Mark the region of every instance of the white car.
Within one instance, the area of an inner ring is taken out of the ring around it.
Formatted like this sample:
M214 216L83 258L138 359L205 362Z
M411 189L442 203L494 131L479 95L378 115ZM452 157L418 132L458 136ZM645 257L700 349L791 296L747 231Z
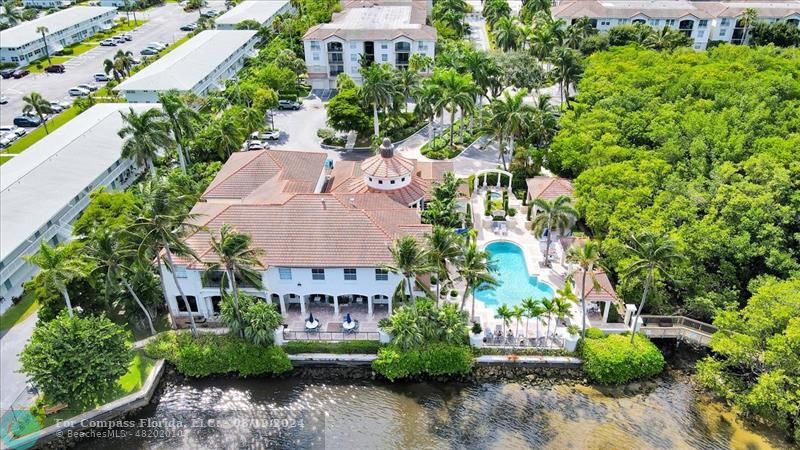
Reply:
M65 108L60 104L61 103L50 101L52 102L49 102L51 108L53 112L58 113L63 112Z
M97 82L106 82L110 80L109 76L103 73L98 73L93 75L94 81Z
M17 139L17 135L13 133L4 133L0 134L0 148L5 148L9 146Z
M131 41L133 40L133 36L131 34L127 33L120 35L125 41Z
M80 84L76 87L84 89L90 92L93 92L98 90L98 86L92 84L86 83L84 84Z
M102 40L99 45L102 46L115 46L117 45L115 41L111 39L105 39L107 40Z
M156 48L160 50L163 50L167 48L167 44L166 44L162 42L152 42L147 45L147 46L152 48Z
M7 104L8 102L8 98L5 96L0 96L0 104Z
M111 38L114 42L118 44L122 44L126 43L126 39L122 36L113 36L115 37Z
M270 149L270 145L265 142L264 142L257 140L252 140L248 142L245 142L244 146L246 150L246 151L265 150Z
M71 96L75 97L79 97L88 96L91 92L87 90L79 87L77 87L69 89L68 94Z
M13 133L19 137L23 136L27 133L25 129L12 125L4 125L0 126L0 134L9 133Z
M269 130L261 132L253 132L251 135L251 139L256 140L278 140L280 137L280 130Z

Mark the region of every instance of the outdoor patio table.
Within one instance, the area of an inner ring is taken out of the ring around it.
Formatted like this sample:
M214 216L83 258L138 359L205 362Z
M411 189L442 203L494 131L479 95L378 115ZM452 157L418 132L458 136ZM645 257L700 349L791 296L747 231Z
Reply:
M342 325L343 329L347 330L351 330L355 328L356 322L354 321L349 322L351 323L345 322Z
M305 322L305 325L306 329L316 329L319 325L319 323L316 319L313 323L308 321Z

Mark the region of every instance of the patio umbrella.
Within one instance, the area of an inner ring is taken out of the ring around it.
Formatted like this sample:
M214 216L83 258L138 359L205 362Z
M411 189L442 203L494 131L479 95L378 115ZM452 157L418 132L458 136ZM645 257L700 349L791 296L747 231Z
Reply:
M310 312L308 320L309 323L313 323L314 321L313 313L312 315Z
M345 322L350 323L351 323L352 319L351 318L350 313L347 313L345 318Z

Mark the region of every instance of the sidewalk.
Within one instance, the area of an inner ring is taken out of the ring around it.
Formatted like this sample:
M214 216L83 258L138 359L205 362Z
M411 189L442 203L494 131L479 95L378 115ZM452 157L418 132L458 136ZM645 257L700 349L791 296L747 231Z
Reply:
M21 351L31 336L39 315L34 313L4 333L0 339L0 410L6 410L10 408L21 394L25 392L27 379L25 375L17 372L21 366L18 355Z

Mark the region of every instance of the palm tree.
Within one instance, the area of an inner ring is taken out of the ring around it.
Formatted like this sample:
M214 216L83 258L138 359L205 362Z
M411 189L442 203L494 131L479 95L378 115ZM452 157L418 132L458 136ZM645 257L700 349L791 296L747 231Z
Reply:
M506 327L509 326L514 313L511 309L507 304L502 304L496 309L496 313L495 318L502 320L503 334L504 338L506 335Z
M208 264L204 276L222 272L222 278L220 282L220 293L224 296L227 287L232 293L234 310L238 323L242 323L241 314L239 308L239 289L237 284L239 280L255 288L262 289L262 280L259 268L264 268L259 258L264 252L260 249L251 248L252 239L249 235L237 232L229 224L224 224L220 227L218 235L212 234L209 248L217 255L217 261Z
M49 29L45 26L39 26L36 28L36 32L41 34L45 53L48 60L48 65L52 65L52 64L49 52L48 44L46 38L46 34L49 33Z
M218 156L224 160L230 157L230 155L239 149L243 138L243 131L239 124L231 118L224 118L215 122L210 128L210 134L209 136L212 147L217 149Z
M425 235L428 249L428 254L430 261L430 265L438 277L438 282L436 288L436 305L438 306L440 295L440 287L444 280L450 281L449 272L447 266L447 262L454 263L461 254L462 245L460 236L451 228L439 226L434 226L431 233Z
M752 8L746 8L739 16L739 20L743 27L742 44L746 44L751 25L758 20L758 14L756 10Z
M513 160L515 137L519 136L527 122L529 122L534 110L530 105L525 103L524 99L528 92L527 89L521 89L512 95L505 91L502 97L493 99L490 105L490 113L493 117L490 121L494 123L499 123L504 124L504 133L509 139L509 152Z
M511 50L515 50L518 46L520 38L520 30L515 19L508 17L501 17L496 23L492 30L492 34L494 38L495 43L502 51L507 52Z
M413 53L409 59L409 69L415 73L426 72L432 69L434 64L433 58L429 56L422 53Z
M404 70L399 70L396 76L397 90L403 97L403 111L407 112L407 102L409 97L411 97L416 88L419 83L419 79L416 73L408 69Z
M474 321L475 313L475 305L474 290L480 288L495 285L498 283L493 274L496 270L496 266L490 255L487 251L478 250L476 243L474 239L469 239L461 259L459 260L457 270L459 274L464 280L466 284L461 303L460 309L464 310L468 293L472 295L472 302L470 319Z
M440 90L437 84L430 82L424 83L414 91L414 98L416 103L414 112L422 117L429 118L428 124L429 128L429 135L432 140L435 138L435 132L434 123L437 110L437 102L440 95Z
M104 74L110 74L114 77L115 81L119 82L125 74L124 62L120 59L114 58L116 59L107 59L103 61L104 67Z
M502 72L495 60L489 57L488 53L481 51L469 51L460 59L460 68L471 74L473 80L480 89L477 93L476 103L480 106L484 97L488 99L488 93L496 89L500 86L500 79Z
M38 116L45 128L46 134L49 134L49 130L46 121L45 114L50 114L54 112L50 103L39 93L35 92L31 92L28 96L24 96L23 101L25 105L23 108L23 114L29 114L34 113Z
M455 114L457 109L461 108L462 112L474 103L474 94L477 90L470 74L461 74L453 69L446 69L434 74L434 79L441 91L439 105L450 112L450 131L449 146L453 145Z
M99 230L86 248L85 256L94 263L94 271L102 273L104 277L107 305L109 293L119 281L123 285L145 316L151 335L156 334L151 315L132 287L126 275L134 271L135 254L133 249L127 245L127 241L117 234L103 230Z
M174 143L170 135L169 125L163 112L154 108L138 114L131 107L128 113L120 111L124 125L117 133L119 137L125 139L122 145L121 157L133 159L140 165L145 165L150 172L151 176L155 176L156 172L153 161L161 150L170 146Z
M372 105L373 109L373 114L374 136L380 136L378 110L389 105L391 101L395 91L391 69L388 65L381 65L373 64L368 67L362 68L363 84L360 90L361 95L367 103Z
M550 328L552 321L552 317L554 313L557 309L557 306L555 298L551 299L547 298L542 298L541 303L543 309L543 313L547 314L548 321L547 323L545 339L545 344L550 336ZM538 336L538 330L537 333Z
M72 280L86 276L87 267L84 262L74 256L66 246L51 247L42 239L38 252L32 255L24 256L24 260L38 267L40 273L36 275L46 289L58 291L64 299L69 316L73 317L72 305L67 286Z
M525 329L527 334L529 327L529 320L532 318L536 319L536 338L538 341L539 335L539 326L540 322L539 317L546 312L545 311L541 300L538 300L531 297L522 300L522 305L525 310L525 316L527 319Z
M488 25L493 28L494 26L501 18L510 17L512 11L507 1L501 0L488 0L483 3L482 13Z
M546 266L550 267L550 260L549 251L551 244L553 231L557 231L562 234L568 229L577 217L577 212L571 205L571 199L566 196L562 195L552 201L541 198L538 198L533 201L530 207L540 210L532 221L531 228L535 236L539 239L546 234L546 243L545 262Z
M672 264L682 259L669 236L648 232L644 232L638 235L632 234L626 248L631 255L631 259L622 271L623 278L632 281L640 280L644 276L642 299L638 308L633 322L631 342L633 344L639 319L651 289L655 290L655 277L670 277L668 270Z
M599 244L595 241L589 240L582 245L574 246L569 249L567 253L567 261L580 267L582 272L581 277L580 300L582 313L582 337L585 338L586 330L586 318L587 310L585 301L587 276L589 276L594 288L599 289L598 282L595 275L595 267L599 265L601 260Z
M16 9L15 0L9 0L2 3L2 8L0 13L0 17L4 18L6 22L9 26L13 26L17 24L23 20L20 12Z
M189 196L173 194L166 185L162 185L154 176L137 186L137 197L143 200L136 206L134 224L132 230L135 234L135 238L140 244L138 249L141 258L152 260L154 256L159 268L158 272L161 279L162 290L164 289L163 272L160 268L161 264L165 263L166 268L171 274L180 297L189 316L192 333L196 337L196 326L190 305L175 272L175 263L172 254L186 255L194 259L198 258L184 241L183 236L186 231L197 230L195 226L183 222L191 216L175 212L183 209L181 205L187 208L194 199ZM166 290L164 294L166 301Z
M553 68L553 72L559 84L562 103L569 109L569 88L580 79L583 69L577 51L564 47L560 47L555 50L552 60Z
M515 320L516 324L515 335L518 339L520 337L519 330L520 321L525 314L525 308L521 305L515 305L512 310L512 316Z
M414 282L416 275L430 271L431 268L429 263L430 259L426 250L422 248L414 236L406 235L396 240L393 245L389 248L393 260L392 264L384 265L383 268L388 271L402 275L412 302L415 301L414 290Z
M162 110L168 121L170 130L177 145L177 152L180 166L183 172L186 173L186 157L183 151L182 144L185 139L191 139L194 135L195 124L200 120L199 114L193 109L187 106L177 91L171 90L159 94L159 101L162 106Z

